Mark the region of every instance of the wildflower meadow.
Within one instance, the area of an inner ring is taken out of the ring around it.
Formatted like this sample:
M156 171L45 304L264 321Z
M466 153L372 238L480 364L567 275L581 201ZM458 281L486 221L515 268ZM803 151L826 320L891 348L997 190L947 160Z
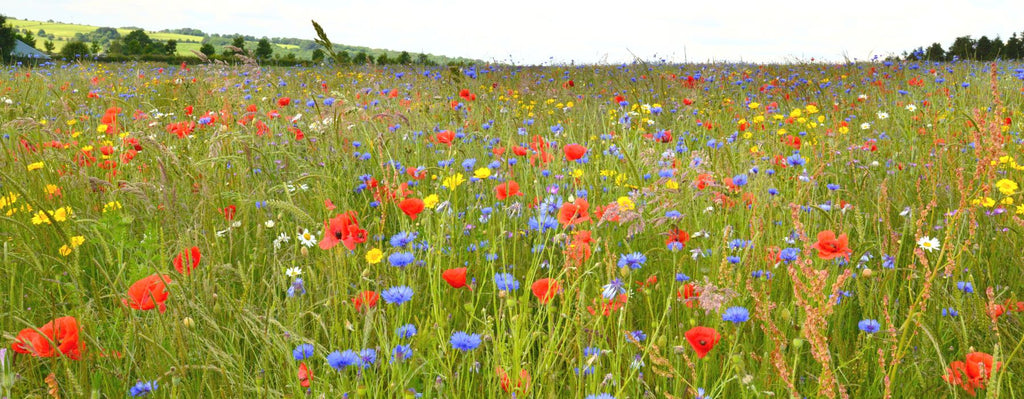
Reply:
M757 398L1024 397L1021 383L1024 302L1021 114L1024 110L1024 66L1011 63L880 61L774 65L634 63L618 65L323 66L264 67L251 63L66 63L5 67L0 73L0 397L333 398Z

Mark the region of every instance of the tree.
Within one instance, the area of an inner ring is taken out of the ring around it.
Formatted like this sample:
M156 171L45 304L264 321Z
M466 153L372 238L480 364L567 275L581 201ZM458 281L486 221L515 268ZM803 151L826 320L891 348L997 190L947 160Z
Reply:
M971 59L973 58L975 41L969 36L962 36L955 39L954 43L950 47L947 53L947 57L950 59L957 57L962 60Z
M322 62L325 56L325 54L322 49L318 48L312 52L311 59L312 61L317 63Z
M386 65L390 63L390 59L388 57L386 53L382 53L377 57L376 61L376 65Z
M97 54L100 52L101 48L100 44L96 41L92 41L90 45L90 52L93 54Z
M983 61L989 61L994 59L993 46L992 41L988 37L983 35L976 43L975 54L975 59Z
M255 55L257 59L269 59L273 54L273 49L268 39L265 37L260 39L258 43L255 51Z
M237 36L233 38L232 42L232 46L237 47L240 49L245 50L245 38L241 36Z
M64 57L68 59L73 59L82 57L86 57L90 55L89 49L87 44L83 42L79 41L70 41L64 45L60 53Z
M177 41L173 39L169 39L164 45L163 54L170 56L173 56L177 54Z
M347 64L352 63L352 59L349 53L345 50L341 50L341 51L337 53L337 56L336 61L340 64Z
M214 53L215 55L215 49L213 45L209 43L203 43L198 51L208 57L213 55Z
M1015 32L1007 41L1004 47L1004 58L1012 60L1019 59L1021 56L1020 48L1021 50L1021 40L1017 36Z
M14 50L15 44L16 31L6 23L6 16L0 15L0 57L4 61L9 61L11 52Z
M427 55L423 53L419 53L417 57L417 63L421 65L428 65L429 61L429 59Z
M934 42L925 52L925 59L932 61L941 61L945 60L946 55L944 50L941 44Z
M407 65L412 63L412 58L410 54L406 51L402 51L398 57L396 61L398 64Z
M51 54L52 54L55 48L55 44L50 40L46 40L44 43L44 48L46 53Z
M364 51L360 51L360 52L356 54L352 60L353 64L365 64L369 58L366 52Z
M108 54L115 54L119 55L123 54L124 48L123 44L121 40L113 40L108 47Z
M145 32L141 29L137 29L132 31L123 38L123 53L127 55L139 55L147 53L151 49L153 42Z
M17 39L30 46L31 47L35 48L37 41L34 35L29 31L25 30L22 34L17 35Z
M992 55L993 59L1000 58L1006 59L1005 53L1006 49L1005 48L1005 44L1000 37L997 36L992 42Z

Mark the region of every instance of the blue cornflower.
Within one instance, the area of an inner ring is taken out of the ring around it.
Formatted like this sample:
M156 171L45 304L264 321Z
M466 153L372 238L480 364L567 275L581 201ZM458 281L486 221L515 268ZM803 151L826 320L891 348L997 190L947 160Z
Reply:
M741 262L741 258L738 256L729 256L728 255L727 260L730 264L737 264Z
M841 186L838 184L830 183L826 185L827 189L834 191L840 189Z
M417 331L416 327L412 324L406 324L399 327L395 330L395 334L400 338L409 338L416 335Z
M675 281L678 282L682 282L689 281L690 277L683 273L677 273L675 276Z
M805 164L807 162L798 154L800 153L794 153L794 154L786 158L787 163L791 166L801 166Z
M360 358L356 353L351 350L347 350L343 352L335 351L329 354L326 359L329 365L333 368L340 371L349 366L354 366L360 364Z
M496 273L494 277L494 281L499 290L504 291L513 291L519 289L520 283L516 280L514 276L508 273Z
M628 266L632 269L638 269L643 266L647 259L646 256L639 252L635 252L633 253L620 255L620 258L618 262L618 266L621 267Z
M638 342L641 342L645 340L647 336L646 335L642 330L637 330L635 331L628 331L626 332L627 338L631 337Z
M389 241L391 246L395 248L402 248L408 245L417 239L418 233L412 232L400 232L390 237Z
M734 176L732 180L734 185L741 187L747 184L748 182L748 176L745 174L740 174L735 176Z
M392 362L396 361L403 361L408 359L412 357L413 353L412 349L409 346L400 344L395 346L392 352Z
M311 344L299 344L293 351L293 355L296 360L303 360L312 357L314 354L314 346Z
M290 286L287 291L287 297L293 297L297 295L303 295L307 292L304 288L304 281L300 278L296 278Z
M558 229L558 223L556 219L551 216L546 214L542 214L537 217L531 217L528 221L528 225L531 230L537 230L543 232L550 229Z
M583 352L584 356L587 357L598 355L599 355L601 351L599 348L595 347L586 347Z
M735 323L741 323L749 320L749 313L748 309L744 307L737 306L735 307L731 307L726 310L722 317L723 321L729 321Z
M614 399L616 398L612 395L607 393L602 393L598 394L592 394L585 397L585 399Z
M942 316L946 316L955 317L959 315L958 311L951 307L947 308L944 308L941 310Z
M883 260L882 264L883 268L892 269L896 268L895 267L895 258L892 256L885 254L883 254Z
M798 260L801 250L798 248L794 248L786 248L781 250L779 255L780 259L788 263L794 261Z
M414 261L415 259L414 255L410 252L398 252L388 256L388 260L391 265L397 267L402 267L406 266Z
M624 282L620 279L616 278L608 284L604 285L602 291L602 295L605 299L612 300L618 295L626 293L626 289L624 287Z
M367 348L360 351L358 355L358 366L365 369L371 366L375 363L377 356L376 350L371 348Z
M674 210L670 210L665 213L665 217L667 218L674 219L679 218L683 215L678 211Z
M381 292L381 296L386 303L399 305L410 300L414 293L410 287L406 286L398 286L394 287L391 287Z
M138 381L134 386L130 388L130 392L131 396L135 397L144 396L156 390L158 386L157 380L153 380L148 382Z
M453 334L450 340L450 342L453 348L463 351L467 351L475 349L482 343L479 334L468 334L462 331L458 331Z
M957 284L957 288L965 293L974 293L974 289L972 283L970 282L959 281Z
M878 321L874 319L867 319L861 320L858 324L858 328L863 331L869 334L872 334L879 331L880 325Z

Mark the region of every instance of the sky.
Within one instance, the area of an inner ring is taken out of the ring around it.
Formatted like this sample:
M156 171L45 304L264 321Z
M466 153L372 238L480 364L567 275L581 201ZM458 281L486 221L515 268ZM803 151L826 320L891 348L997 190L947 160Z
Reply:
M458 0L308 0L304 1L264 0L178 0L157 2L133 0L1 0L0 13L19 19L47 20L110 27L137 26L151 31L188 27L211 33L313 39L316 35L309 20L317 20L333 43L479 59L484 61L523 64L577 63L582 64L630 62L635 59L681 62L745 62L772 63L816 60L821 61L868 60L939 42L946 49L957 36L1009 38L1011 34L1024 32L1024 2L1018 0L930 1L911 0L813 1L726 0L712 1L588 1L524 0L497 2Z

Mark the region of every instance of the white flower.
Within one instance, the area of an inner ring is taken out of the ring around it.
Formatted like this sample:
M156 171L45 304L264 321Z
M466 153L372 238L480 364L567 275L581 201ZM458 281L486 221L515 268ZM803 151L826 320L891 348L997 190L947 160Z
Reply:
M911 213L911 208L909 207L905 207L903 211L901 211L899 215L903 217L909 216Z
M860 100L867 100L868 98L869 97L865 94L861 94L857 97L859 101Z
M314 234L307 229L303 229L303 232L297 235L297 237L301 245L308 247L312 247L317 244L316 238Z
M283 232L275 239L275 241L279 241L283 243L286 243L290 241L290 236Z
M865 122L861 124L860 127L862 130L866 130L871 128L871 124L869 122Z
M925 250L931 252L939 248L940 244L937 238L931 238L927 236L924 236L917 240L917 244L920 248Z
M286 269L285 273L288 277L293 278L297 277L302 274L302 269L299 267L292 267L287 269Z
M232 228L237 228L241 226L241 221L233 221L231 225Z
M264 223L267 229L268 228L272 228L275 226L275 222L272 220L268 220Z
M706 237L704 238L709 237L709 233L707 231L703 230L700 230L692 234L691 238Z
M889 116L889 114L885 112L881 111L880 111L876 113L878 119L887 119Z
M905 108L906 110L912 112L916 111L917 108L915 104L907 104Z
M691 258L695 260L699 257L704 257L706 256L703 251L703 250L699 248L695 248L695 249L690 250L691 256Z

